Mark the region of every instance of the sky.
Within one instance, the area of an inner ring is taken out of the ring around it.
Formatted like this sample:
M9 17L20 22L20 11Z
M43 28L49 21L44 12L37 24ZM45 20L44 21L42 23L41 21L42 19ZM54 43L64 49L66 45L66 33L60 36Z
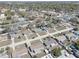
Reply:
M1 1L79 1L79 0L0 0Z

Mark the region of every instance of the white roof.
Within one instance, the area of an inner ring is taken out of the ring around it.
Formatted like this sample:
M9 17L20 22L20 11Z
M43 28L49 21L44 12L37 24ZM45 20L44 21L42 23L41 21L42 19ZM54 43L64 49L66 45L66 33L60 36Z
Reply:
M5 18L5 14L1 14L0 17L0 19Z

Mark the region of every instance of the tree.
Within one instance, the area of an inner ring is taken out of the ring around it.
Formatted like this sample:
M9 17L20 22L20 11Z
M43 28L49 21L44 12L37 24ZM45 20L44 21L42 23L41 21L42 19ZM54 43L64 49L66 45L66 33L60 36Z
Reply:
M0 51L0 53L3 53L4 52L4 48L1 48Z
M11 12L10 8L9 11L8 9L5 13L5 16L10 16L14 15L14 12Z
M61 49L59 47L57 47L55 48L50 52L56 57L57 57L61 55Z
M79 50L79 41L76 42L76 46Z
M26 17L28 14L24 11L20 12L17 14L20 15L22 17Z
M7 16L6 20L7 18L7 20L11 20L11 16Z
M60 19L56 18L53 18L52 20L52 24L53 23L55 24L60 23Z

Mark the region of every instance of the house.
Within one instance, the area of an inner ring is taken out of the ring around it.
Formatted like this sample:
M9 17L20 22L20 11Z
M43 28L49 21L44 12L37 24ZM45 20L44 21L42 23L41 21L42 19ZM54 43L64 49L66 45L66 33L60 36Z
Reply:
M41 36L46 34L46 31L43 30L39 28L36 28L34 29L36 33L37 33Z
M58 44L55 40L50 37L45 37L47 38L42 39L43 43L44 43L46 48L47 48L51 51L52 50L56 47L58 46Z
M3 13L4 13L9 9L5 8L2 8L1 11Z
M25 21L26 19L22 17L17 19L19 20L17 21Z
M70 38L70 40L74 41L78 40L78 36L72 33L70 33L66 35ZM78 32L77 31L77 33L78 33Z
M0 54L0 58L8 58L9 56L7 54L3 53L4 54Z
M21 44L15 47L15 52L13 53L13 57L16 58L30 58L30 55L28 54L28 50L25 46L24 44Z
M0 37L0 47L8 45L12 44L11 43L11 39L8 39L8 38L7 34L1 34Z
M65 50L61 50L61 55L57 58L76 58L74 55L70 54Z
M62 45L63 43L64 45L67 40L65 36L58 36L57 38L61 43L62 41Z
M0 35L1 33L2 35L5 30L5 28L0 28Z
M48 54L42 57L40 58L54 58L50 55L52 54Z
M36 41L32 41L31 44L30 49L32 50L29 50L29 52L33 58L35 56L39 58L40 57L44 56L45 55L44 48L44 47L41 41L39 40L34 40Z

